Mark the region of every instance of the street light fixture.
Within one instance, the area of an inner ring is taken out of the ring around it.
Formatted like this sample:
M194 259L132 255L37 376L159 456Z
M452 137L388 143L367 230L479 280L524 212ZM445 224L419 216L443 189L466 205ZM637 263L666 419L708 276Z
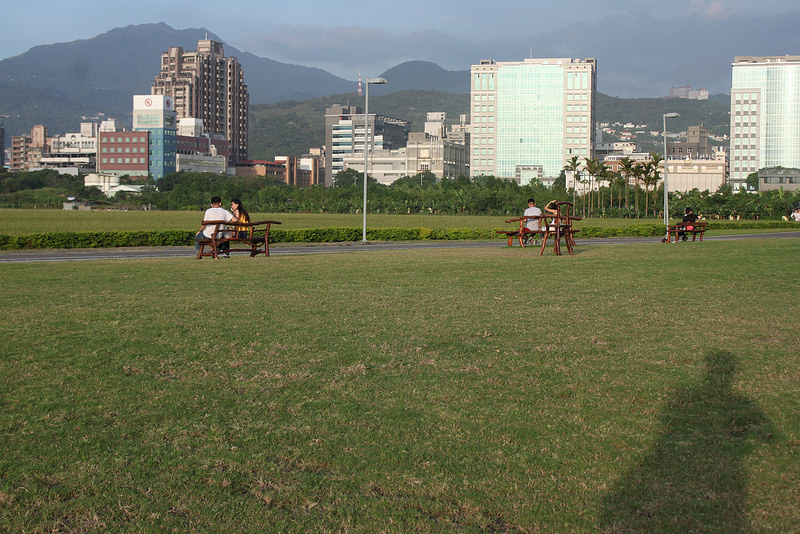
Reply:
M363 209L362 213L363 217L362 230L362 243L367 243L366 232L367 195L368 168L369 158L369 113L368 109L369 95L369 88L370 84L386 84L387 80L380 77L374 78L366 78L365 111L364 153L363 199Z
M664 179L663 183L664 189L664 198L663 202L664 220L666 235L667 239L669 239L669 211L668 188L668 165L666 125L666 120L669 118L677 118L681 116L677 113L673 112L663 113L663 129L664 151Z

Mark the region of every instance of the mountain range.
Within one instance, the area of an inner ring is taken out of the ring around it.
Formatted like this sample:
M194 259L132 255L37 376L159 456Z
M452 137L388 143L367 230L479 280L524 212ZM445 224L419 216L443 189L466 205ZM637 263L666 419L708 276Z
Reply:
M52 132L77 131L81 117L111 117L123 118L131 116L132 94L148 94L152 83L160 68L160 57L169 47L180 46L188 50L196 49L198 40L209 38L225 42L216 35L204 28L176 30L163 23L128 26L114 29L90 39L34 47L23 54L0 61L0 115L8 115L4 122L9 136L27 132L33 124L46 124ZM357 82L340 78L321 69L277 62L225 45L224 55L237 57L243 67L252 104L268 104L290 100L301 100L357 91ZM392 91L414 88L459 93L468 92L468 72L447 71L430 62L412 61L393 67L382 75L390 81ZM376 86L370 89L377 94L388 92Z

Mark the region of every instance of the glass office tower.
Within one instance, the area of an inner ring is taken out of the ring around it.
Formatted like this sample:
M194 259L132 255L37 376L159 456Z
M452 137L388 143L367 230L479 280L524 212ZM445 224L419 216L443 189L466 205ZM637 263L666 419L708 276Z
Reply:
M730 154L730 184L735 189L745 188L748 175L761 169L779 167L800 169L800 56L748 56L736 57L732 65L731 115L730 134L731 141Z
M594 59L563 59L526 59L520 62L499 62L484 60L471 68L471 108L472 122L470 162L472 176L489 175L516 180L524 185L534 178L545 181L557 177L567 161L575 155L582 161L593 156L594 138L594 109L596 86L596 63Z

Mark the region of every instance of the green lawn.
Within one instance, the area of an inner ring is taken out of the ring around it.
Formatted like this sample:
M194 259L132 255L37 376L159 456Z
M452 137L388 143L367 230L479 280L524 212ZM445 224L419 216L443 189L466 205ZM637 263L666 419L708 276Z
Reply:
M17 532L598 532L796 532L800 519L800 341L797 273L800 239L715 242L687 246L641 245L580 246L574 256L540 256L532 249L509 248L356 252L205 261L174 259L0 265L0 334L4 340L0 368L0 531Z
M173 211L169 212L151 211L85 211L0 209L0 233L16 235L40 232L71 231L124 231L181 229L185 230L199 228L202 212ZM400 215L368 215L368 225L372 228L401 227L405 228L420 227L435 229L466 228L504 228L512 226L504 222L509 217L501 216ZM251 215L252 220L268 219L281 221L281 229L336 227L362 227L362 215L322 214L255 214ZM624 226L643 223L661 223L658 219L614 219L588 218L576 223L576 227L589 226Z

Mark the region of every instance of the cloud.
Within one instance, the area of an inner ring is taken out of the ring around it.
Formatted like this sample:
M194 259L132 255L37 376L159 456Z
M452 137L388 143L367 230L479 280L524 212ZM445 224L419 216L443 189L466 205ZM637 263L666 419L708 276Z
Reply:
M702 15L707 20L725 20L735 13L734 9L728 6L721 0L692 0L689 7L690 13L694 13Z

